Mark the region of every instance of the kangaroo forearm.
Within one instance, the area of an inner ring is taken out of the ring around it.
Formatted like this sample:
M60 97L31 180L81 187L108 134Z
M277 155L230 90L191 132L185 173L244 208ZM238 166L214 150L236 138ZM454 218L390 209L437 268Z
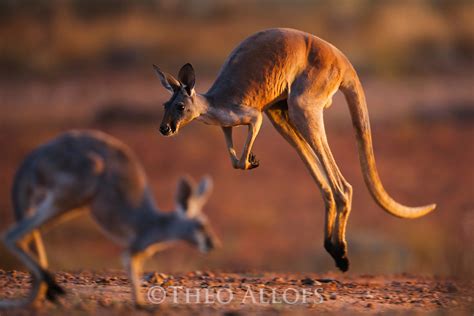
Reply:
M262 122L262 115L256 116L251 124L249 124L249 131L239 163L240 166L244 169L248 169L255 168L259 164L254 164L250 161L251 151L255 140L257 136L261 126Z
M224 133L227 149L232 160L237 160L237 155L235 150L234 147L232 135L232 127L222 127L222 129Z
M257 131L254 126L250 125L249 126L249 130L245 144L243 150L240 160L243 161L248 161L255 139L258 133L258 129Z

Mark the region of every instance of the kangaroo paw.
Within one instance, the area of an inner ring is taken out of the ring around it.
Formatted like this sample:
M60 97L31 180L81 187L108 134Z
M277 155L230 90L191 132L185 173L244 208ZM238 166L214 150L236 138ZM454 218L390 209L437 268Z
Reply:
M254 153L250 153L249 160L250 164L250 168L248 169L253 169L258 167L259 165L259 160L256 159L256 155Z

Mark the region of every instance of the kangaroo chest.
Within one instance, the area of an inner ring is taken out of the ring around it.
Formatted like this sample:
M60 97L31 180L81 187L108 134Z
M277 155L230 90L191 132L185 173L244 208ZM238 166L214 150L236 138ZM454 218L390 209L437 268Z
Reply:
M244 125L248 124L253 121L256 116L260 115L260 111L255 108L247 106L224 106L220 107L213 107L207 112L199 116L197 119L202 122L206 124L213 125L218 125L226 127L234 126L239 125Z

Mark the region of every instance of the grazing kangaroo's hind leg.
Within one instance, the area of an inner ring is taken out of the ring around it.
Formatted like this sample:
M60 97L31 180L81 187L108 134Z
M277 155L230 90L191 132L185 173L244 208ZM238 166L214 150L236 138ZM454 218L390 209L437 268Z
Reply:
M322 194L325 205L325 231L324 244L325 248L335 259L339 258L336 253L336 249L333 245L334 228L336 217L336 202L330 184L323 167L312 149L292 123L289 118L288 107L286 100L277 103L266 110L267 116L279 133L294 147L320 189Z
M47 283L42 279L38 278L34 273L31 276L32 280L31 283L32 283L30 291L26 298L9 300L4 300L0 301L0 308L10 308L23 306L25 304L30 304L35 305L39 303L47 294L49 287ZM26 234L24 238L18 241L16 244L20 249L22 251L33 258L37 255L34 245L35 240L34 233L29 233L31 234ZM46 269L42 264L39 258L41 268L45 270ZM7 240L8 234L7 234L4 239ZM11 249L7 244L7 248Z
M25 252L29 253L32 257L36 256L39 264L43 270L47 270L48 266L48 262L44 245L39 229L34 229L26 238L25 236L24 242L21 242L20 245ZM48 286L48 283L41 280L34 280L33 282L34 284L39 283L37 286L39 287L38 293L38 297L44 297L45 293L47 298L51 301L55 301L58 294L62 294L64 292L56 293L55 288Z
M29 247L31 253L36 255L38 259L39 264L44 271L46 271L48 267L48 262L46 253L43 241L39 229L35 229L31 234L32 238ZM49 273L45 273L47 282L41 281L41 287L46 287L46 298L54 303L56 301L58 296L65 294L65 291L55 282L53 277Z
M323 119L323 110L330 100L325 100L308 103L311 98L305 97L305 98L290 96L289 103L289 111L290 119L306 141L312 148L323 168L335 200L337 212L337 219L333 233L330 240L325 240L325 247L335 260L337 266L343 271L347 271L349 264L347 256L347 244L345 238L345 228L351 207L352 193L352 188L349 183L345 180L336 164L329 147L326 136Z
M44 265L44 259L39 258L40 262L35 259L28 246L29 241L34 237L35 231L44 224L59 214L59 210L54 206L54 198L52 194L48 194L44 200L39 204L34 214L19 221L12 229L8 231L4 237L4 242L7 248L20 259L25 266L32 272L34 282L33 287L29 296L26 301L28 303L35 303L42 299L46 293L48 299L55 301L57 296L65 293L63 289L55 282L53 277L46 269ZM20 306L26 303L23 299L18 301L4 301L0 302L0 307ZM47 291L44 285L44 281L47 285Z
M37 229L32 232L32 239L30 244L30 248L33 253L35 253L38 258L39 263L43 269L47 269L48 265L48 262L44 245L41 235L40 231Z

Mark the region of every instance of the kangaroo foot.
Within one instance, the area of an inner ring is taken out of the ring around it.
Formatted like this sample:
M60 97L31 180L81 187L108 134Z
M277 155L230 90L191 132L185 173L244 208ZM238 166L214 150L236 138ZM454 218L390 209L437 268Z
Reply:
M48 272L44 270L43 275L44 281L47 283L48 287L46 294L46 298L50 301L53 302L57 302L58 297L66 294L65 290L55 281L53 276Z

